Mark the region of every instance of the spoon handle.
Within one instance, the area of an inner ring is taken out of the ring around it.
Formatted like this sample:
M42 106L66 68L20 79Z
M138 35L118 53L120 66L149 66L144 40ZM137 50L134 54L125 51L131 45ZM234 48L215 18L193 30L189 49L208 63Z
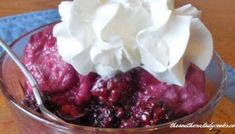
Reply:
M36 81L29 71L27 69L21 62L12 49L10 49L10 48L1 38L0 41L0 45L7 53L13 60L21 70L28 80L32 87L32 89L34 96L36 100L36 102L39 107L39 108L43 114L44 115L49 118L54 120L61 121L62 121L62 120L49 111L47 109L44 105L42 101L42 94L39 90L38 85Z
M37 104L40 105L43 103L41 99L41 94L38 89L36 80L34 78L24 65L21 63L19 59L14 52L15 51L12 51L6 43L1 39L0 40L0 44L1 46L14 61L21 70L26 77L29 81L29 82L33 88L32 88L34 93Z

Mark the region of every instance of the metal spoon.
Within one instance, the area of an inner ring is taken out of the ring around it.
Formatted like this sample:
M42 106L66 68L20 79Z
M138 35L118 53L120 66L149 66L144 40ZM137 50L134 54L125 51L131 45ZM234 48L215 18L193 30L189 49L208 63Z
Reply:
M41 95L39 88L37 87L39 87L35 79L34 78L24 65L23 65L14 52L15 51L12 51L6 43L0 38L0 45L7 53L13 60L21 70L28 80L32 87L32 89L34 96L36 100L36 102L39 107L39 108L43 115L47 118L61 122L65 123L64 122L64 121L48 110L44 105L42 99L42 93Z

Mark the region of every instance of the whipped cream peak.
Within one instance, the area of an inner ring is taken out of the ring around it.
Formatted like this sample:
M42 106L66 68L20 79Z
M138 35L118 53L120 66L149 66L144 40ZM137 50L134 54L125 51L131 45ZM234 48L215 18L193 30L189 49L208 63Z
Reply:
M174 0L87 0L63 1L59 6L59 12L61 16L62 22L58 23L54 28L53 34L57 39L57 44L59 53L65 61L73 66L77 72L84 75L94 71L103 77L111 77L120 71L125 72L139 66L144 68L159 80L171 84L184 85L187 70L190 64L194 64L204 71L211 59L213 51L213 44L212 37L209 31L199 19L201 12L190 4L174 9Z

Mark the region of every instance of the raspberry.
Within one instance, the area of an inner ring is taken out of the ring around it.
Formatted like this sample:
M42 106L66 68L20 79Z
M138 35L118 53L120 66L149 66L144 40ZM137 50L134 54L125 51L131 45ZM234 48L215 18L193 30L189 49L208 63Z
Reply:
M24 63L28 69L30 71L37 81L40 87L40 89L49 93L56 93L65 91L69 89L71 89L72 86L77 83L78 79L78 75L77 73L72 66L64 62L58 52L56 44L56 40L53 36L52 34L52 30L53 26L48 26L46 29L41 32L39 32L33 35L30 40L29 44L26 46L24 54ZM31 86L27 83L30 91L28 92L31 92Z
M87 104L90 100L91 99L91 95L90 91L92 87L97 76L97 75L93 73L90 73L86 76L80 76L80 80L79 85L76 86L71 90L66 93L65 92L65 96L68 98L68 102L69 101L76 104L77 105L83 105Z
M133 105L132 111L132 115L140 124L140 126L144 127L148 126L155 125L169 121L174 117L172 113L169 111L171 111L166 105L162 105L165 103L159 101L157 98L150 98L146 100L138 99L137 99L138 101L134 107Z
M146 71L142 69L138 69L137 75L138 79L138 88L139 86L140 90L138 93L138 99L142 99L144 100L148 99L152 97L157 98L161 100L178 114L180 115L184 115L189 114L197 110L198 108L204 106L207 101L207 97L206 97L204 92L205 86L205 77L203 72L195 66L191 65L188 70L188 72L186 76L186 81L184 86L180 87L180 86L164 83L159 81Z
M101 78L98 78L98 79L93 87L91 91L92 95L99 98L99 100L105 103L110 104L114 104L118 102L125 101L125 99L126 98L126 100L131 93L136 89L135 84L135 80L134 80L132 75L131 72L126 72L128 73L121 73L109 79L105 80ZM123 96L127 96L124 98L123 97Z

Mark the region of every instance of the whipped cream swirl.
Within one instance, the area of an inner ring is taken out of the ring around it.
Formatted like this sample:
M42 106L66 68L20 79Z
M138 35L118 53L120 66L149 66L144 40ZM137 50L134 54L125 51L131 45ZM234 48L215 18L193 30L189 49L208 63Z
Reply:
M59 53L65 61L73 66L77 72L84 75L90 72L96 72L103 77L111 77L120 71L125 72L133 68L140 66L144 68L159 80L172 84L183 86L185 82L185 78L187 70L190 64L194 64L202 70L205 70L211 59L213 52L213 42L211 34L199 18L201 12L190 4L174 9L174 0L76 0L72 1L64 1L59 6L59 12L63 21L55 25L53 33L57 40L58 49Z

